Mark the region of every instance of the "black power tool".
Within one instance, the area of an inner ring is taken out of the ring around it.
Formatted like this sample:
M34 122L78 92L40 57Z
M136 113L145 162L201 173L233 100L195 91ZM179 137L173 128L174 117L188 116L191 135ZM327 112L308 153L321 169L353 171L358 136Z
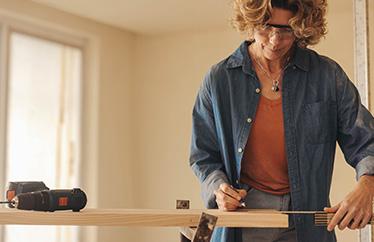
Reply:
M61 189L55 190L46 190L19 194L15 197L14 197L10 203L16 208L24 210L44 211L48 211L52 212L58 210L71 210L77 212L84 208L87 202L87 198L85 193L79 188L75 188L71 190L65 190Z
M9 187L6 193L7 201L2 201L1 203L6 203L11 208L16 208L24 210L48 211L52 212L58 210L68 210L79 211L84 208L87 202L87 196L81 189L77 188L70 190L65 189L51 190L42 182L27 181L25 182L10 182Z
M6 192L6 198L9 203L8 204L9 208L14 208L13 204L11 202L13 198L19 194L23 193L39 191L48 190L50 189L41 181L22 181L20 182L9 182L8 190Z

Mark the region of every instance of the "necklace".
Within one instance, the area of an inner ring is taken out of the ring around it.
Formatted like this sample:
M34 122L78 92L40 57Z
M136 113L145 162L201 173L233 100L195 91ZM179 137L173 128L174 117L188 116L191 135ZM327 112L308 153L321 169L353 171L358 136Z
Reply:
M270 89L274 92L278 92L280 90L279 85L279 81L282 74L285 69L287 68L290 57L287 58L286 62L287 64L281 69L279 73L275 79L273 79L268 71L262 66L260 62L254 54L253 57L255 63L256 63L265 74L272 83L272 88Z

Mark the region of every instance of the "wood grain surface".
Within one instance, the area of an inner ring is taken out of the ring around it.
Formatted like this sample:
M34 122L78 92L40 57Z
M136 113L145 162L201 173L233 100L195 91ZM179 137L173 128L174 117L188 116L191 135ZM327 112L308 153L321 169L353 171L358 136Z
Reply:
M150 226L163 227L172 227L197 226L201 213L204 212L218 217L216 227L272 227L283 228L288 227L288 215L282 213L274 210L241 210L233 212L225 212L214 209L203 210L187 209L113 209L85 209L78 212L66 211L46 212L28 211L6 208L0 208L0 224L44 225L67 225L90 226L122 226L129 227L133 226L146 227Z

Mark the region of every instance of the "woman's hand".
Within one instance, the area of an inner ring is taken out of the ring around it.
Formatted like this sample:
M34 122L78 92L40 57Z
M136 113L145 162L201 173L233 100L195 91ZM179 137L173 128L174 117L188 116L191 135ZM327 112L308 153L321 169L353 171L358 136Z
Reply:
M336 213L328 224L327 231L332 231L337 224L341 231L347 227L351 229L363 228L367 225L373 214L373 207L374 185L374 176L369 176L365 175L360 177L358 182L353 190L338 204L330 208L325 208L324 211L328 213Z
M239 207L241 207L241 202L240 202L247 194L246 190L233 188L230 184L225 183L221 183L219 187L214 193L216 197L216 202L218 206L219 209L225 211L231 211L235 210Z

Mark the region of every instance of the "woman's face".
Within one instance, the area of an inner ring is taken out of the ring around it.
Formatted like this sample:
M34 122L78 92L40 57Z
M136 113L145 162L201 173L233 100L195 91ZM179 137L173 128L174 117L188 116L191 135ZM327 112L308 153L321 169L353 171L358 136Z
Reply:
M261 55L269 60L276 60L280 59L285 56L292 47L295 41L295 37L291 28L289 25L289 20L293 17L293 13L291 11L277 8L274 8L271 13L271 17L265 26L255 29L254 34L255 44L256 42L259 51Z

